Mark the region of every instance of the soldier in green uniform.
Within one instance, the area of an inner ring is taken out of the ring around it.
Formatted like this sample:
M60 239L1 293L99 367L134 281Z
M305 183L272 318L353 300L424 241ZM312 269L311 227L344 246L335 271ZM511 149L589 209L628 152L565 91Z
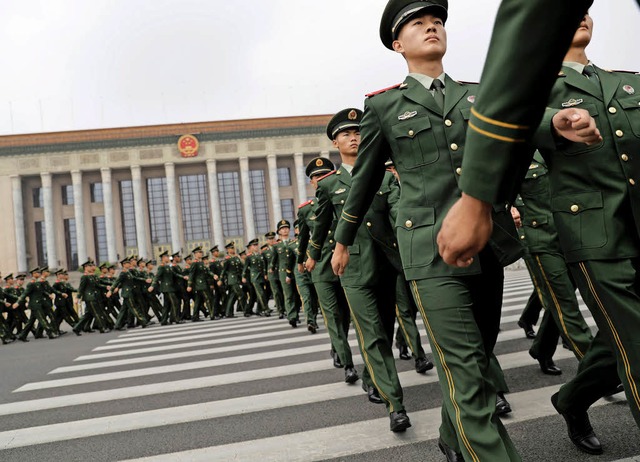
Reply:
M275 255L271 262L270 270L278 274L284 297L284 304L287 320L292 327L297 327L298 319L297 313L295 307L295 297L294 293L295 287L295 276L293 272L294 261L295 255L290 246L289 236L291 227L289 221L283 219L278 222L277 230L280 240L274 247Z
M102 292L106 282L101 281L99 277L95 275L95 264L92 260L88 260L81 265L85 272L81 278L77 296L78 302L85 301L85 314L80 318L79 322L74 325L73 330L76 335L80 335L80 331L90 326L94 320L101 333L107 333L109 330L105 321L102 307L100 305L102 298Z
M61 324L64 320L71 326L75 325L79 320L75 311L73 308L73 293L76 290L66 283L66 272L64 269L60 269L55 272L56 282L51 286L56 293L54 319L55 323L59 330ZM59 297L57 294L65 294Z
M272 231L265 234L265 238L267 239L268 249L263 252L262 254L265 260L265 266L267 269L267 274L276 310L278 312L280 319L284 319L285 315L284 298L282 286L280 284L278 273L272 270L272 262L275 257L275 252L274 247L276 244L276 233Z
M50 339L56 338L54 331L50 325L46 318L46 312L44 307L50 300L49 295L45 289L44 285L40 280L41 275L40 268L36 267L29 272L33 278L26 286L24 291L20 296L17 302L12 305L15 310L24 302L28 299L28 308L31 314L27 323L18 335L18 339L24 342L28 342L27 335L32 329L36 320L46 330L47 334Z
M8 290L11 286L9 281L13 282L13 274L11 273L4 278L5 282L5 287L0 289L0 337L4 345L13 341L17 338L12 332L12 327L10 314L13 310L12 305L17 301L17 297L11 294ZM7 318L5 321L4 313L7 313Z
M67 332L59 330L59 325L56 321L53 308L54 304L54 299L58 297L63 297L62 293L53 289L47 279L51 274L48 266L44 266L40 268L41 274L39 281L42 289L47 295L41 307L50 326L57 337ZM39 324L36 330L35 338L40 338L43 336L44 328L43 326Z
M151 285L148 290L151 292L155 290L163 294L163 310L161 324L165 325L169 323L173 323L180 324L184 322L179 317L179 302L176 293L177 289L176 276L170 265L170 257L168 251L165 251L159 255L161 260Z
M194 256L194 260L190 267L187 292L194 292L194 299L193 312L191 318L192 322L196 322L200 321L199 312L202 311L205 317L209 316L211 307L210 284L208 272L208 267L202 262L203 252L202 248L198 246L191 251Z
M138 299L135 294L136 284L145 280L141 276L137 276L132 270L132 260L128 258L121 260L122 270L113 284L110 295L120 293L123 299L123 305L115 324L115 329L122 330L125 323L128 323L129 316L134 316L143 328L149 326L149 320L146 313L138 303Z
M258 240L257 238L250 241L247 246L250 253L244 262L242 284L251 284L255 290L258 306L256 314L260 316L270 316L268 305L268 301L264 286L268 281L264 261L261 254L258 249ZM245 307L245 316L248 317L252 315L251 308Z
M25 313L26 305L23 301L16 310L11 306L7 314L7 327L11 334L18 334L23 330L23 326L29 321ZM5 279L6 283L5 288L5 296L11 299L10 302L12 306L17 301L24 290L23 286L25 275L20 272L13 280L13 275L9 274Z
M246 300L241 285L243 263L239 256L236 254L234 242L229 242L225 247L227 255L224 261L220 280L218 282L218 286L226 285L229 291L225 309L225 317L234 317L234 313L233 308L237 301L239 311L244 311Z
M402 185L396 222L397 238L405 275L424 320L439 371L443 402L439 445L448 457L463 457L470 460L521 460L496 412L497 385L492 373L493 354L500 323L503 277L502 265L508 263L516 253L498 245L498 238L518 244L512 219L504 213L493 215L502 221L493 243L482 250L472 267L456 270L449 268L437 252L435 238L444 216L460 195L459 184L466 126L476 90L475 86L454 81L443 72L442 59L446 51L446 34L447 4L446 0L430 1L390 0L384 10L380 27L380 36L385 46L404 56L410 73L402 84L368 96L360 128L362 136L360 151L353 174L351 191L340 218L341 226L333 259L334 269L341 275L349 259L348 246L352 244L364 215L383 179L385 162L390 155L395 164ZM504 212L504 203L495 208Z
M353 364L351 349L347 339L350 320L349 307L338 277L334 274L331 268L331 257L336 242L331 238L325 240L322 246L315 243L311 237L319 223L317 215L317 201L312 200L299 208L299 240L298 271L309 271L318 296L319 305L331 340L331 352L334 368L345 368L345 382L354 384L359 378ZM306 167L306 173L310 180L313 187L317 189L319 181L325 176L333 172L334 166L331 161L322 157L318 157L311 160ZM325 220L331 220L327 234L331 234L335 231L336 221L328 214L324 215L321 227L326 228Z
M301 308L304 312L308 331L314 335L317 331L318 327L317 320L318 311L319 307L317 294L310 273L304 270L304 266L297 263L294 267L295 279L297 290L301 303ZM304 255L300 250L300 237L299 233L301 217L300 211L312 201L308 201L300 205L298 209L298 219L294 224L294 229L296 237L293 247L296 262L300 261Z
M222 262L220 259L220 252L217 244L210 249L211 261L209 265L209 269L212 274L214 279L213 290L213 297L212 302L213 306L213 310L211 314L211 319L212 319L223 314L224 289L216 283L220 280L220 276L222 271Z

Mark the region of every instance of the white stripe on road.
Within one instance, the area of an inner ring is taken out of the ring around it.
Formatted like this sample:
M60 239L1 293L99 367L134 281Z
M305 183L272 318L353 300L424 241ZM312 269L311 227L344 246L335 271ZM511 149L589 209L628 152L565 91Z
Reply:
M96 418L0 432L0 449L6 449L100 435L197 421L312 403L363 395L359 382L356 386L348 386L343 383L329 384L270 393L195 404L133 413ZM524 351L498 356L503 370L536 364ZM438 381L436 373L421 375L411 371L398 374L403 387L418 386ZM572 356L567 352L559 352L554 359L564 359Z

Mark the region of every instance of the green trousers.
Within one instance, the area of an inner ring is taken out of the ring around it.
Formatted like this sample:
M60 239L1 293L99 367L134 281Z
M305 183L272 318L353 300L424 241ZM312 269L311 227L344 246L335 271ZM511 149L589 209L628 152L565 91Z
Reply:
M336 352L342 363L346 367L353 367L352 353L347 339L348 335L348 329L350 320L349 309L343 290L339 282L314 282L321 311L323 315L331 341L333 348Z
M128 297L123 299L123 304L121 309L116 320L114 328L121 329L125 323L129 323L129 318L131 314L139 321L140 325L144 326L148 324L149 320L147 319L146 315L140 307L136 305L134 297Z
M496 390L496 379L491 364L500 322L503 277L502 269L491 253L485 250L480 254L483 274L463 277L443 277L411 281L413 296L424 319L439 375L443 397L442 424L439 432L446 444L459 450L467 461L521 461L520 457L500 420L495 414ZM451 428L456 436L454 441L451 437Z
M180 320L179 317L180 303L177 297L175 292L163 292L163 309L161 323L176 323Z
M280 284L280 280L277 273L269 273L268 278L276 309L279 314L285 314L284 296L282 288Z
M364 383L368 386L374 386L385 403L389 412L404 410L403 399L403 392L399 380L392 349L392 341L395 318L395 292L392 285L381 285L377 287L367 287L343 286L350 310L351 318L355 328L359 346L366 368L363 378Z
M399 331L403 334L400 336L396 335L399 344L403 346L403 340L411 351L414 358L424 358L426 355L421 342L419 331L416 324L417 310L417 306L409 294L409 290L408 285L403 275L398 275L396 287L396 304L395 308L399 326Z
M286 282L287 276L286 272L283 271L279 273L280 284L282 288L282 292L284 296L284 307L287 318L290 321L298 318L298 316L295 304L295 280L293 274L291 274L289 279L289 283Z
M640 295L638 289L640 278L640 258L628 259L580 262L568 264L582 296L597 324L599 331L580 363L577 375L560 389L558 404L559 410L585 410L605 393L622 381L630 409L637 424L640 428L640 345L638 341L638 332L640 332Z
M225 312L226 317L233 317L234 313L233 308L237 300L238 306L238 311L244 311L247 300L246 300L244 292L240 284L229 284L228 286L229 292L227 297L226 308Z
M318 313L318 297L314 285L310 283L296 285L302 304L302 311L304 311L307 325L311 325L317 328L317 321L316 321Z
M265 314L269 312L268 304L268 300L264 285L264 280L262 281L250 281L253 287L255 292L258 305L256 312L258 314ZM246 309L244 313L247 313Z
M102 331L107 329L107 325L102 312L102 308L97 301L85 301L85 313L79 320L73 328L76 331L80 331L87 327L91 324L91 321L93 321L97 324L98 328Z

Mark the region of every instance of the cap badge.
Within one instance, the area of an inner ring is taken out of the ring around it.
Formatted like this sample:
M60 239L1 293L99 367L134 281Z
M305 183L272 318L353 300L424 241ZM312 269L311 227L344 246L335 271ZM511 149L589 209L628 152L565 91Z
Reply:
M417 111L407 111L402 114L398 116L398 120L402 120L401 121L409 119L414 117L417 115Z
M322 159L317 159L315 163L315 164L317 167L321 167L323 164L323 163Z
M562 103L562 107L565 108L573 107L583 103L583 99L576 99L572 98L566 102Z
M624 85L623 88L624 91L631 95L632 95L635 93L635 89L632 86L628 85Z
M356 120L357 118L357 112L355 110L351 110L348 114L348 119L351 120Z
M475 102L476 96L474 95L470 95L467 99L467 101L473 104Z

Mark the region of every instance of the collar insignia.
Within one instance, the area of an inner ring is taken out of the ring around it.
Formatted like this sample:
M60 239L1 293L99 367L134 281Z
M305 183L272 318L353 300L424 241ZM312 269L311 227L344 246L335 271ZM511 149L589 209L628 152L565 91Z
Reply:
M398 116L398 120L402 120L401 121L409 119L414 117L417 115L417 111L407 111L402 114Z
M572 98L566 102L562 103L562 107L565 108L573 107L581 104L582 102L583 104L583 99L576 99Z

